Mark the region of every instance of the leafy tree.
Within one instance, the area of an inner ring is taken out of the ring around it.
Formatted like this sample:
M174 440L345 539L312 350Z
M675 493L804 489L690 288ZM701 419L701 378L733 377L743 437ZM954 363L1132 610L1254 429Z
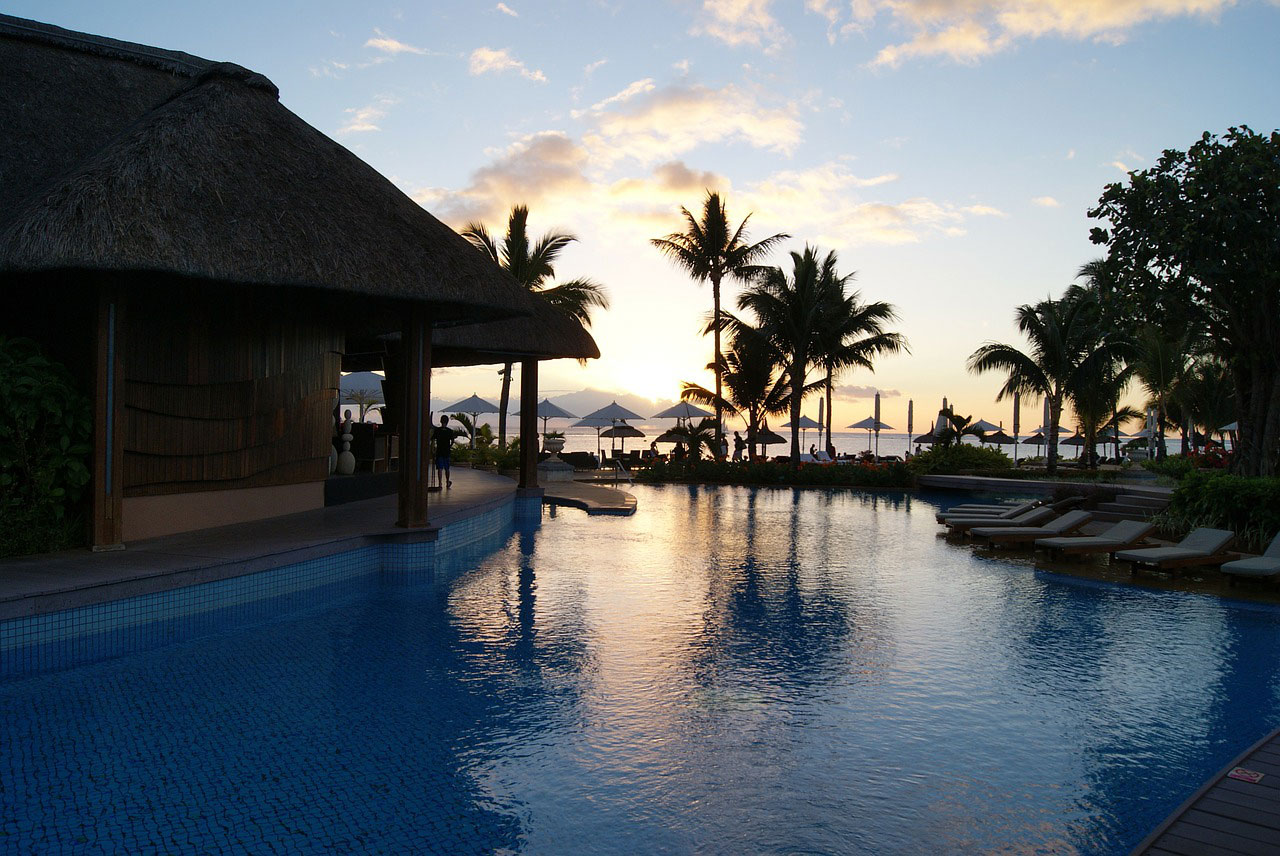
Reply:
M1272 476L1280 466L1280 267L1275 260L1280 257L1280 132L1261 135L1243 126L1230 128L1222 137L1206 133L1185 152L1167 149L1152 169L1130 173L1128 182L1108 184L1090 216L1109 225L1091 229L1091 240L1107 247L1107 259L1117 272L1115 287L1119 303L1130 317L1147 315L1203 327L1216 353L1231 370L1239 413L1239 446L1231 464L1235 473Z
M821 358L821 332L823 312L838 301L848 277L841 277L837 270L838 259L834 251L819 259L817 249L806 246L803 254L791 252L792 272L789 277L780 267L761 269L750 287L738 296L738 308L751 310L757 318L760 330L776 351L787 375L790 389L791 450L790 461L793 467L798 466L800 452L799 425L802 400L807 390L806 381L807 373Z
M607 310L610 304L604 287L590 279L578 278L555 285L548 285L554 277L554 265L561 252L578 238L570 233L549 232L532 244L527 229L528 207L519 204L510 212L506 233L500 246L482 223L472 222L465 225L461 234L493 261L512 275L521 286L547 300L552 306L576 319L585 327L590 327L592 309ZM502 379L498 437L500 445L506 446L506 422L513 365L507 362L499 372Z
M60 549L78 543L77 506L84 497L91 479L88 467L92 421L89 399L78 390L67 368L48 359L33 340L0 336L0 447L0 556Z
M832 304L822 312L818 327L817 360L825 375L825 398L826 430L829 443L833 426L832 395L834 380L845 370L858 367L874 372L874 357L909 350L904 335L884 330L886 324L898 319L893 305L883 302L862 303L860 293L856 291L845 293L844 288L854 275L836 279L840 293L832 295Z
M746 228L750 215L743 219L735 231L730 229L728 216L719 194L708 190L700 220L684 207L680 209L685 221L685 230L650 240L651 244L673 260L698 282L711 282L713 299L714 367L717 435L722 427L722 383L723 359L721 349L721 283L726 277L746 281L753 276L760 261L779 243L790 236L777 234L753 244L748 243Z
M1018 307L1015 316L1018 327L1030 346L1027 353L1007 344L987 342L969 356L967 367L972 372L1002 371L1008 376L996 400L1017 395L1047 397L1050 407L1050 422L1047 443L1047 471L1056 474L1058 429L1063 403L1069 393L1099 376L1099 367L1115 360L1115 345L1103 335L1097 293L1079 286L1072 286L1060 300L1051 299Z

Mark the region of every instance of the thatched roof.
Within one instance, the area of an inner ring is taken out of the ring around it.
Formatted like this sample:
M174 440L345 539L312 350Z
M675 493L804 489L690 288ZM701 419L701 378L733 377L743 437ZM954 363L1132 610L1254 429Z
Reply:
M583 360L598 358L601 354L592 336L575 320L538 299L534 313L529 317L459 327L439 328L433 331L432 364L441 367L517 362L527 359L540 360L567 357Z
M48 271L147 272L217 282L311 288L353 296L431 303L436 321L470 321L516 317L538 311L535 300L508 276L363 161L282 106L271 81L242 67L87 35L0 14L0 220L0 296L17 277ZM557 355L578 355L577 342L562 354L553 331L530 331Z

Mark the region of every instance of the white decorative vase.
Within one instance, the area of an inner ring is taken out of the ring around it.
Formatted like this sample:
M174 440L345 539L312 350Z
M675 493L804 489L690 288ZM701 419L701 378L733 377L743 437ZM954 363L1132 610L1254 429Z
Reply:
M552 455L556 455L563 450L565 443L565 438L561 437L543 438L543 451L550 453Z
M355 458L349 447L354 436L350 433L343 433L341 436L343 447L343 451L337 456L337 473L343 475L350 475L354 474L356 463Z

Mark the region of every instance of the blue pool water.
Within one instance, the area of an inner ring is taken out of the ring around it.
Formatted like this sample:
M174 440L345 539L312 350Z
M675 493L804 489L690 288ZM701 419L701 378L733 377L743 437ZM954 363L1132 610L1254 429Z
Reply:
M427 582L369 587L324 610L104 662L0 683L0 851L20 853L268 852L279 853L1124 853L1208 776L1280 721L1280 611L1190 595L1096 584L1038 572L1028 561L982 558L937 537L933 515L943 497L670 487L637 489L640 511L634 518L590 518L572 510L504 539L474 568Z

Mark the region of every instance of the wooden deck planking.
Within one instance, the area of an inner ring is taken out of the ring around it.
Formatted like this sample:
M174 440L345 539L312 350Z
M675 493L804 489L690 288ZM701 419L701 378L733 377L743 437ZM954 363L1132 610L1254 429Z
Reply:
M1134 856L1199 856L1203 854L1247 854L1251 856L1280 856L1280 728L1249 748L1207 782L1151 833L1133 852ZM1228 778L1228 773L1239 766L1263 774L1262 781L1254 783Z

